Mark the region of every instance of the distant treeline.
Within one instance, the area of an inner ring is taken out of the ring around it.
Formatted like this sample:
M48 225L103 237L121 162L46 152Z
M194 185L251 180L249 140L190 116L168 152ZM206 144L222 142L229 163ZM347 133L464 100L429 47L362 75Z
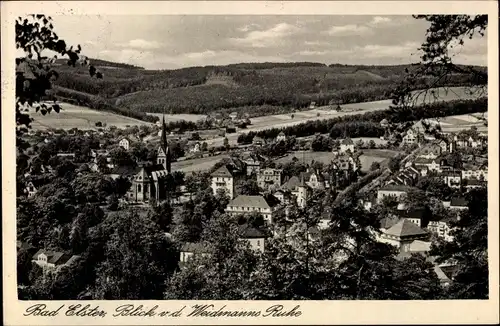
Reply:
M336 64L328 66L320 63L300 62L296 63L246 63L220 66L193 67L174 70L146 70L134 68L103 69L104 79L91 79L84 68L70 69L62 65L58 69L59 77L55 84L61 87L101 97L108 103L117 106L124 107L136 112L160 112L205 114L224 111L237 111L250 107L254 108L252 116L291 112L305 108L315 101L317 105L334 105L378 100L390 98L394 89L398 86L408 71L415 69L415 65L383 66L353 66ZM456 74L446 85L434 86L458 86L470 83L468 76ZM413 89L423 89L428 87L432 79L424 76L413 85ZM218 83L205 84L209 78L224 76Z
M267 139L274 138L282 131L288 136L304 137L313 135L317 133L325 134L329 133L332 138L337 138L347 136L354 138L357 137L379 137L383 135L385 131L380 125L381 120L386 119L392 123L398 123L423 119L481 112L486 112L488 108L488 102L486 97L473 100L457 100L446 102L437 102L430 104L421 105L410 110L405 110L397 108L391 108L386 110L339 117L326 120L309 121L289 127L269 129L257 132L251 132L240 135L237 140L239 144L249 144L255 136Z

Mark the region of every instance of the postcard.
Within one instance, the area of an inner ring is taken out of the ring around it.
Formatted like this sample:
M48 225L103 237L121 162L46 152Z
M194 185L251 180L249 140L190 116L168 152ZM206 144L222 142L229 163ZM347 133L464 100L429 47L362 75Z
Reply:
M499 323L498 211L498 4L491 1L109 1L2 2L2 155L4 324L10 325L211 325Z

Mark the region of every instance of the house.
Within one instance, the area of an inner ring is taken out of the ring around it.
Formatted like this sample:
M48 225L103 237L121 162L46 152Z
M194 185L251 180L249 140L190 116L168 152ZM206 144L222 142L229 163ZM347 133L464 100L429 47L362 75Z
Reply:
M316 102L314 101L313 100L310 104L309 109L314 109L316 106Z
M468 201L463 197L452 197L450 201L449 209L458 210L467 210L468 208Z
M387 230L382 230L382 233L379 237L379 241L393 245L399 248L404 252L408 252L410 248L410 244L415 240L428 240L429 234L424 230L417 225L407 219L402 219Z
M442 287L446 287L450 286L454 279L454 277L457 271L458 267L456 264L441 264L439 265L435 265L434 267L434 271L436 274Z
M317 170L309 170L308 168L308 171L301 173L301 179L303 179L308 186L313 189L326 189L327 187L327 181L329 177L327 174L325 180L325 174L324 174Z
M211 174L212 181L211 186L214 196L222 189L231 199L234 198L235 193L234 189L235 179L229 165L223 165Z
M41 249L35 253L31 261L35 263L40 267L50 269L55 269L62 266L66 266L70 265L77 260L81 256L67 254L62 252L43 250L45 249Z
M276 138L276 142L280 142L283 141L283 142L287 140L287 138L284 132L282 131L281 131Z
M265 143L264 139L258 136L255 136L252 141L252 144L256 146L261 146L265 145Z
M260 229L249 225L245 224L240 226L239 230L240 234L240 239L243 240L248 241L252 249L257 251L264 252L265 248L265 242L270 236L269 232Z
M402 185L386 185L378 190L377 195L377 200L379 204L383 199L387 197L391 197L399 201L403 198L402 197L407 195L408 191L412 189L411 187Z
M296 176L294 176L285 182L285 184L281 187L286 191L290 192L291 195L295 197L298 207L305 208L306 204L312 193L312 189L305 183L303 179L300 179Z
M358 161L358 159L359 155L356 154L352 155L344 154L340 154L342 155L335 156L331 163L332 163L332 168L338 170L343 171L346 176L351 173L354 172L358 171L360 169L360 165Z
M195 256L200 255L200 256L204 256L209 255L210 251L207 244L203 243L189 243L189 242L183 244L180 250L180 260L181 264L185 264L186 263Z
M449 151L451 152L452 148L450 148L449 143L447 140L443 139L436 139L432 144L439 146L441 149L440 153L438 156Z
M340 148L340 153L344 153L348 151L349 151L352 153L356 152L355 151L355 148L354 143L351 138L347 137L341 141Z
M248 175L250 175L254 173L258 173L260 171L260 167L266 160L267 159L258 154L254 153L246 153L241 156L241 161L245 166L247 176Z
M429 221L429 220L431 213L424 209L402 209L404 210L399 210L395 213L399 218L400 219L404 219L408 220L418 226L422 228L426 227Z
M429 159L431 158L418 157L413 161L413 165L414 165L416 169L421 170L426 167L428 171L440 172L441 170L441 162L439 159L435 158Z
M449 242L453 240L453 236L450 234L452 229L451 222L455 220L455 218L449 218L451 219L446 219L429 221L428 225L427 226L427 230L435 234L439 237Z
M47 181L42 179L34 179L27 182L27 183L24 191L27 197L29 198L34 196L40 188L46 184L47 184Z
M482 180L474 179L467 179L469 180L465 180L465 188L469 190L472 189L480 188L485 187L487 186L487 182Z
M431 144L427 144L421 148L418 152L417 157L420 158L430 159L434 159L438 158L441 154L442 152L442 148L439 144L435 143L429 143Z
M232 112L229 114L229 118L234 121L237 117L238 116L237 112Z
M473 163L465 163L462 168L462 178L467 180L470 179L478 179L487 180L488 172L488 168L487 164L478 165Z
M427 257L429 252L431 248L431 241L414 240L405 248L407 250L401 250L397 257L399 259L404 259L408 258L413 254L419 254L425 257Z
M462 175L460 172L450 171L443 171L441 174L442 178L443 176L444 183L450 187L451 188L460 188L460 187L462 183Z
M410 145L417 144L419 141L419 134L412 129L408 129L402 138L402 144L405 145Z
M226 212L232 215L247 214L254 212L260 213L268 222L272 222L272 215L276 206L277 206L279 202L275 197L274 200L268 197L267 200L264 196L258 195L251 196L249 195L240 195L235 198L227 205Z
M260 170L257 174L257 183L260 188L263 189L268 190L266 189L272 188L276 189L281 186L282 180L282 169L277 169L267 168Z
M130 145L133 143L133 139L130 137L123 137L119 142L119 146L128 151L130 149ZM161 135L161 130L160 132L160 137Z

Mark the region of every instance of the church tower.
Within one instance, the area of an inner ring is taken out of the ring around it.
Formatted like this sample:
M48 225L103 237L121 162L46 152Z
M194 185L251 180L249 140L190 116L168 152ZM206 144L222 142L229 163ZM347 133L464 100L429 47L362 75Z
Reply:
M166 125L164 117L163 118L162 125L161 140L160 147L159 145L157 156L157 164L159 164L163 165L164 169L169 173L171 172L171 154L170 150L168 146L166 135Z

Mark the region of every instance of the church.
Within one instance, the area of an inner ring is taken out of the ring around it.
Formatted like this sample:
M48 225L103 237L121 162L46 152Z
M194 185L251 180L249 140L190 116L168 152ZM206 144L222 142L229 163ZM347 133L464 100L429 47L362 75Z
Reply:
M152 200L159 202L167 199L166 184L168 179L167 177L171 172L171 154L166 137L166 125L163 117L161 141L157 151L157 156L156 163L144 162L146 163L139 163L138 171L132 178L132 185L127 194L127 198L129 201L142 202L149 202Z

